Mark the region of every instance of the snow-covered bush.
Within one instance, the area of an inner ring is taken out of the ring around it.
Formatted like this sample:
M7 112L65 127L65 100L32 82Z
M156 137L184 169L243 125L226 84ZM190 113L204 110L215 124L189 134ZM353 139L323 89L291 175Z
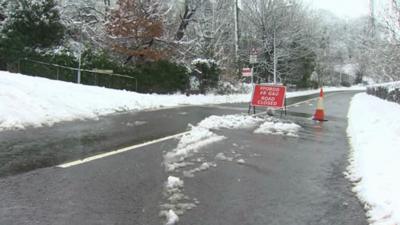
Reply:
M209 90L217 88L220 72L218 65L215 60L209 59L194 59L191 64L193 68L192 72L192 76L196 77L198 79L199 83L199 89L202 94L204 94Z
M389 87L379 86L377 87L370 87L367 89L367 93L389 101L395 102L400 104L400 88L393 88L389 89Z

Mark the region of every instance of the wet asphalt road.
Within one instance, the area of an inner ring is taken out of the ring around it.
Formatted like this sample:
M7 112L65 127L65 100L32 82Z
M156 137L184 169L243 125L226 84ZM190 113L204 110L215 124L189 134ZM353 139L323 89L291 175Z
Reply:
M191 106L150 111L140 112L127 112L101 117L97 120L88 120L67 122L59 123L51 127L33 128L29 128L25 130L0 132L0 177L16 174L29 171L40 168L44 168L79 159L96 154L109 151L128 146L183 132L188 129L188 124L194 124L211 115L220 115L247 112L248 108L248 104L221 104L223 105L195 106ZM288 99L288 104L316 97L317 95L306 96Z
M190 199L198 199L197 207L181 215L179 224L242 225L291 224L295 225L310 224L337 224L360 225L367 224L362 207L350 191L351 186L343 176L347 163L348 145L346 136L348 103L353 94L347 93L328 94L325 102L328 121L320 126L309 119L316 105L314 100L290 108L291 113L285 118L302 126L298 138L279 136L254 134L252 129L217 131L228 139L208 146L192 159L201 158L205 161L214 162L217 166L196 174L194 178L184 178L184 193ZM159 217L160 204L165 203L163 192L163 185L168 175L162 166L163 154L176 148L177 140L170 140L132 151L65 169L50 167L12 176L0 178L0 225L45 224L53 225L64 224L139 224L163 224L163 218ZM174 128L166 122L160 127L170 129L172 133L178 133L186 129L185 121L190 121L189 114L183 115L178 113L189 111L191 107L186 110L171 108L170 118L160 111L160 118L182 124L182 129ZM245 163L241 164L231 161L216 160L215 156L221 152L227 155L244 159ZM234 109L229 110L225 107L241 107L231 105L215 109L214 114L225 114L241 111ZM135 125L126 129L138 129ZM152 118L146 125L151 127ZM207 111L212 110L206 107L200 107ZM150 132L160 133L157 129ZM100 121L86 121L95 123Z

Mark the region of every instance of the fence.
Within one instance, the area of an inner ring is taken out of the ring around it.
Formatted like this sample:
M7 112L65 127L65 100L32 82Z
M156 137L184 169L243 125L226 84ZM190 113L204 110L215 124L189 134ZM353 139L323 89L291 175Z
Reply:
M73 82L77 83L78 79L78 73L79 69L71 67L48 63L40 61L29 59L22 59L17 62L12 68L12 72L17 72L22 74L43 77L51 79L69 82ZM104 87L118 89L123 89L133 91L138 91L138 82L137 78L130 76L119 74L115 74L111 71L91 70L81 69L81 83L87 85L99 86Z

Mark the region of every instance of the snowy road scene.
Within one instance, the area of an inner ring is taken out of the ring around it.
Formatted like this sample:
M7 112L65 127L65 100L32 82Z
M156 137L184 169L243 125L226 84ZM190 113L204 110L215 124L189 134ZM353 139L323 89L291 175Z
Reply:
M153 0L0 0L0 225L400 225L400 60L400 0Z

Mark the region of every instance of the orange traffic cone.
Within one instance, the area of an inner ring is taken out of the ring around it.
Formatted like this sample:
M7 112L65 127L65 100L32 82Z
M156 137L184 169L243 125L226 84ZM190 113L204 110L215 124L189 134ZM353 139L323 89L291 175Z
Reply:
M323 101L324 95L322 87L320 91L320 96L318 100L317 107L316 111L314 115L313 120L323 121L327 121L323 118L325 118L324 107Z

